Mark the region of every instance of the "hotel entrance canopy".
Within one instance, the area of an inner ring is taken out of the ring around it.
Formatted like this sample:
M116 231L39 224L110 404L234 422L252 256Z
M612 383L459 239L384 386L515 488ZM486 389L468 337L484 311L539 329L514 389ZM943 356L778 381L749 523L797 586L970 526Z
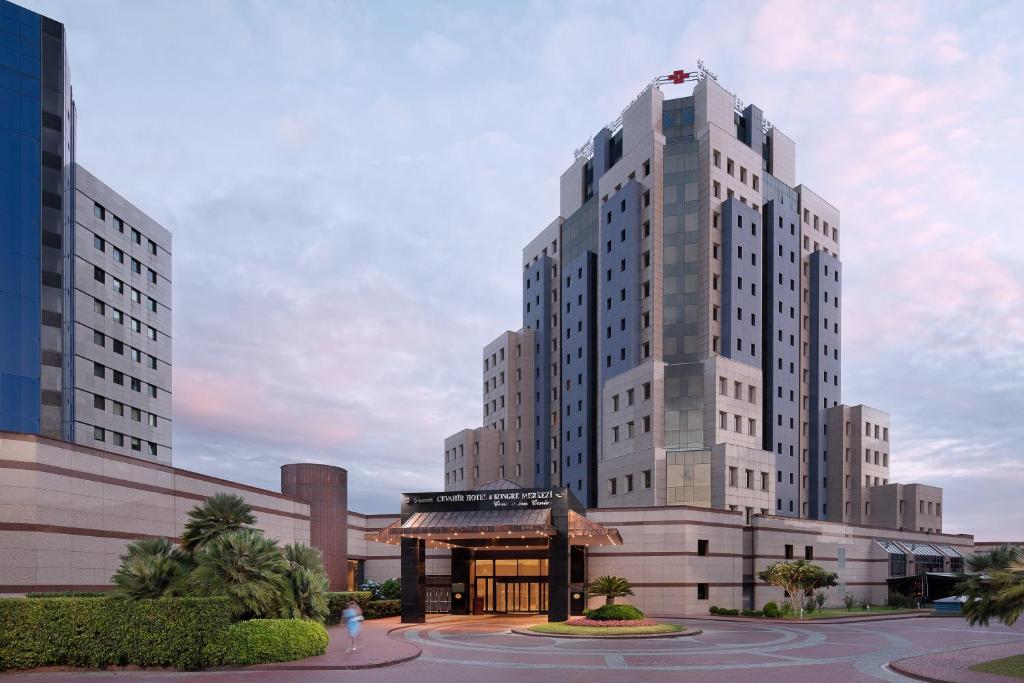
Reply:
M469 613L469 601L474 589L470 582L473 559L499 556L519 558L526 556L544 560L548 575L539 577L540 583L546 580L547 610L550 621L564 621L572 610L580 613L585 605L585 546L622 544L619 531L586 519L586 510L566 487L524 489L503 478L470 490L403 494L400 520L383 529L365 535L366 540L400 545L402 577L402 621L415 623L424 621L425 554L426 548L445 548L451 550L452 613Z

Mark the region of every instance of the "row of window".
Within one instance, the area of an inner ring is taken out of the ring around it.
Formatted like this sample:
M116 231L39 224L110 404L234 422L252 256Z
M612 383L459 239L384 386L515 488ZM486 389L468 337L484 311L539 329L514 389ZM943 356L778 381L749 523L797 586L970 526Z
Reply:
M114 261L121 264L125 263L125 255L124 251L110 244ZM98 252L106 253L107 242L100 236L94 234L94 246ZM129 257L131 272L142 275L142 263L137 259ZM150 282L154 284L157 282L157 274L155 270L147 267L147 271ZM155 243L150 242L155 247ZM155 255L155 249L152 253Z
M136 363L142 364L144 355L146 359L146 366L155 370L158 362L155 356L148 354L144 354L138 349L134 347L127 347L122 341L109 337L101 332L94 330L93 334L94 344L103 348L107 348L107 340L111 343L110 347L113 352L119 355L125 355L126 347L129 357Z
M739 468L735 466L729 466L728 471L728 486L736 488L757 489L763 491L770 491L770 473L765 471L758 472L752 469L744 469L742 482L741 484Z
M735 177L735 165L733 160L727 157L726 162L726 173L731 176ZM716 168L721 168L721 153L717 150L713 150L712 161ZM740 171L739 178L741 183L747 184L748 173L746 167L740 166ZM753 190L759 191L759 177L755 174L751 173L751 185Z
M101 316L106 316L106 308L110 308L112 320L121 325L124 325L126 316L123 311L112 306L108 306L105 302L99 299L94 299L94 312ZM143 326L140 320L127 315L129 322L129 327L133 332L141 334L143 330ZM158 340L158 331L153 327L149 325L144 325L147 338L154 342Z
M110 404L111 412L115 415L121 417L126 417L125 404L118 401L106 398L98 394L94 394L94 409L101 411L106 411L108 402ZM158 417L156 414L143 411L137 407L128 406L128 416L132 421L141 423L145 414L145 423L154 428L158 426Z
M744 433L744 417L740 415L734 415L732 422L733 424L732 431L742 434ZM753 436L757 436L757 420L753 418L746 418L746 434ZM725 430L729 430L729 415L724 411L719 411L719 428Z
M120 386L124 386L126 377L129 381L129 385L133 391L142 393L142 387L144 383L138 378L127 375L120 371L111 369L100 363L94 362L94 377L101 379L106 379L109 374L114 383ZM152 398L157 398L158 392L158 387L153 384L148 384L146 393Z
M623 481L623 493L630 493L635 490L636 482L635 478L633 474L627 474L622 477ZM639 482L644 490L650 489L652 485L652 470L643 470L640 474ZM619 487L618 483L619 477L608 478L606 483L608 495L615 496L619 494Z
M744 386L743 382L733 381L733 397L742 401L744 393ZM758 391L754 385L746 385L747 389L746 393L747 401L756 405ZM727 378L719 376L719 394L723 396L729 396L729 383Z
M808 208L804 208L803 213L803 220L805 224L812 224L814 229L822 232L826 238L831 238L834 242L838 243L839 239L838 229L832 226L831 230L828 222L820 219L818 215L814 214L812 223L811 219L812 215Z
M636 426L635 421L630 420L625 423L625 431L623 435L622 425L616 425L611 428L611 437L613 443L619 443L622 438L631 439L635 437L636 433ZM651 429L651 417L648 415L641 418L641 433L650 433ZM567 438L569 434L567 431Z
M486 371L491 367L495 367L498 362L503 362L505 359L505 349L501 347L497 353L491 354L490 358L485 358L484 363L483 370Z
M105 224L107 213L111 215L113 222L113 228L124 235L126 224L123 220L107 210L105 207L98 203L94 202L94 216ZM130 237L132 242L141 246L143 237L140 231L128 225L130 232ZM150 254L157 255L158 248L156 242L147 238L147 247ZM100 248L101 252L104 249Z
M94 440L102 443L107 443L107 436L110 435L110 443L115 446L124 447L125 445L126 436L122 433L95 426L93 428L93 436ZM128 442L131 450L137 452L142 452L144 442L150 456L156 457L158 453L158 445L154 442L144 441L136 437L127 437Z

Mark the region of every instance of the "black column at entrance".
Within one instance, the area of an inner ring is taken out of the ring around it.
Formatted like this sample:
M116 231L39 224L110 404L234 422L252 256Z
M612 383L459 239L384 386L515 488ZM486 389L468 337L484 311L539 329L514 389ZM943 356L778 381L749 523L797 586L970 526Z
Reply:
M570 549L568 497L563 489L562 495L554 499L551 509L551 524L556 533L549 540L548 583L548 622L566 621L569 617Z
M426 544L425 540L416 538L401 538L401 623L425 623L426 576L425 571L425 554Z
M451 614L470 614L470 564L472 560L472 551L466 548L455 547L451 548Z
M570 555L570 588L571 592L570 599L570 613L574 616L582 615L586 605L586 548L582 546L571 546Z

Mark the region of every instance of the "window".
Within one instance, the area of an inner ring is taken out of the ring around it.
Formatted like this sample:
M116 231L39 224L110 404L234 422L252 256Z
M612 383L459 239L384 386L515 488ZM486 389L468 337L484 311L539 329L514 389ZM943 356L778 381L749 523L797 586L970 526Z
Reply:
M619 442L619 427L615 425L612 429L613 444Z
M105 208L101 205L97 203L94 203L94 216L101 220L105 220L106 212Z
M131 228L131 240L137 244L141 244L141 235L139 231L133 228Z
M94 331L94 343L99 346L104 347L105 345L105 335L98 331Z
M124 447L124 434L114 432L113 435L113 442L115 446Z
M814 560L814 555L813 546L805 546L805 560Z
M98 378L105 378L105 366L98 363L94 363L94 376Z
M141 262L136 259L132 258L131 261L131 271L137 274L141 274Z
M642 428L644 433L649 433L651 430L651 418L648 414L648 416L643 416L642 421Z
M105 283L105 274L103 270L97 266L94 266L94 280L100 283Z
M157 246L155 242L151 240L148 241L149 252L153 255L155 256L157 253Z
M790 544L786 544L784 551L784 558L788 560L789 559L793 559L794 555L794 546Z
M105 441L105 430L100 427L94 427L94 439L101 442Z
M607 484L608 493L613 496L617 494L617 478L608 479Z
M136 451L141 451L141 440L133 437L131 440L131 450Z
M141 422L141 410L137 408L132 407L130 412L131 420L137 422Z
M105 410L105 398L99 395L94 395L94 409L99 410Z
M625 492L628 493L633 491L634 487L633 475L628 473L625 477Z
M733 466L729 466L729 487L737 487L737 482L738 472L737 467Z
M124 230L124 224L123 220L114 215L113 220L114 227L118 232L123 234Z
M106 244L104 239L98 236L94 236L94 248L101 252L105 252L105 244Z
M651 398L651 384L649 382L642 384L643 396L643 400L647 400Z
M652 471L650 470L645 470L642 472L643 478L643 487L646 489L650 489L652 484L652 477L651 479Z
M709 600L709 583L697 583L697 600Z
M148 445L149 447L149 451L150 455L156 457L158 453L157 452L157 448L158 450L157 444L153 442L149 442Z
M697 554L699 556L708 556L709 541L706 539L698 539Z

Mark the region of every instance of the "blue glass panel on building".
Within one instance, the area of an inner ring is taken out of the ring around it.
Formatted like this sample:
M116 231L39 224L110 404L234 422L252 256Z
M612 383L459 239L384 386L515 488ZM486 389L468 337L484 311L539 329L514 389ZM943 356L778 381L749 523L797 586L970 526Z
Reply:
M810 321L809 452L808 475L809 517L819 519L826 518L825 506L827 499L824 478L827 474L827 409L839 404L841 397L840 315L841 265L836 257L819 250L810 255Z
M569 488L588 508L597 506L596 472L597 468L597 371L596 367L597 345L596 340L597 256L592 252L585 252L563 268L561 281L563 306L562 325L562 374L564 386L562 394L563 438L561 445L562 467L562 484Z
M599 361L602 387L608 379L635 367L640 360L639 338L640 334L640 300L642 295L640 278L641 210L642 187L636 180L631 180L601 205L599 214L601 238L600 242L599 305L601 357Z
M761 367L762 315L762 273L760 217L758 212L733 197L722 203L722 268L723 276L721 285L722 297L721 323L722 329L722 356L757 367Z
M38 433L40 396L40 311L41 307L40 234L40 16L4 0L0 0L0 430Z
M534 406L535 424L534 465L534 487L546 488L551 486L551 440L552 436L551 413L551 337L552 333L551 324L552 305L551 296L551 274L554 260L545 254L529 265L524 272L523 307L523 326L535 330L535 387Z

